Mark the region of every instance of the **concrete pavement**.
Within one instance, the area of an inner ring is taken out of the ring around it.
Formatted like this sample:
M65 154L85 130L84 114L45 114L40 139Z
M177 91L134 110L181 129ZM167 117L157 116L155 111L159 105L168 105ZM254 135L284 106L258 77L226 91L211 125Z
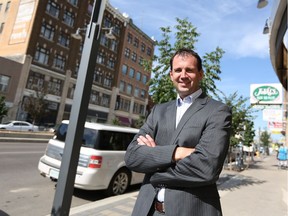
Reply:
M275 155L254 158L254 163L250 162L249 167L241 172L226 170L223 171L219 180L218 185L224 216L288 216L287 190L288 178L288 170L278 169ZM133 192L122 195L108 198L80 206L71 208L70 211L70 215L77 216L130 216L136 199L139 192Z

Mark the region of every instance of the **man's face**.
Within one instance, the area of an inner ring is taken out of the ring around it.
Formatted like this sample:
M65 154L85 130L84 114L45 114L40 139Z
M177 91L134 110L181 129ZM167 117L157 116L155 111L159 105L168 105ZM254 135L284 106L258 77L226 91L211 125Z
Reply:
M199 84L203 77L203 71L199 71L197 68L197 60L194 56L187 54L189 55L176 55L173 60L172 64L173 66L172 71L170 71L170 77L180 97L183 98L193 93L199 89Z

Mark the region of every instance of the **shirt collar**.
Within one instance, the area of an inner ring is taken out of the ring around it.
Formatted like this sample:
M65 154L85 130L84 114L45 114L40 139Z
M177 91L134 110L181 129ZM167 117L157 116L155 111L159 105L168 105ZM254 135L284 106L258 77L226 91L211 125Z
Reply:
M177 95L176 106L178 107L182 105L183 103L192 104L195 100L197 98L202 94L202 90L201 88L199 89L190 95L189 95L182 99L180 97L178 93Z

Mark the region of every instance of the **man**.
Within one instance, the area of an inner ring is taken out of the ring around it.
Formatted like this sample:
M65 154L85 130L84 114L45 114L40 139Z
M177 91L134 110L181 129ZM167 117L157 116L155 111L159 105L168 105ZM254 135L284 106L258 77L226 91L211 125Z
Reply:
M177 91L177 100L154 106L145 123L129 145L125 157L125 161L128 168L134 171L146 174L137 199L132 215L137 216L157 215L178 216L202 216L207 216L222 215L220 202L216 184L223 166L224 161L228 150L231 124L231 111L226 105L210 98L200 89L200 82L204 76L201 59L198 54L191 50L183 48L177 51L172 57L170 61L170 77Z

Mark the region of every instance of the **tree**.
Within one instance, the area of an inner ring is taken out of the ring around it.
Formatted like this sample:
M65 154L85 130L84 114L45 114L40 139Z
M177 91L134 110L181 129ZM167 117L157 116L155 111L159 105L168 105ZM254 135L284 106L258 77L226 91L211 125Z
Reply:
M145 65L146 70L152 71L153 76L149 82L150 88L150 94L152 95L152 99L154 103L161 103L169 101L176 98L176 92L171 81L169 76L170 66L170 59L174 52L178 49L183 47L192 49L196 51L195 44L198 40L199 34L194 26L187 19L182 19L176 18L177 23L174 27L176 30L174 37L171 36L172 32L171 27L161 27L162 35L163 39L159 41L156 41L156 46L158 46L159 55L154 55L153 62L155 66L151 66L151 62L146 62ZM221 48L217 47L216 50L206 54L202 57L203 61L203 66L205 73L204 79L201 84L203 91L207 93L216 94L216 89L215 80L220 80L219 74L221 73L220 64L220 60L225 52Z
M229 106L232 110L232 123L230 141L230 145L234 146L240 143L241 142L245 145L250 146L253 141L255 135L255 131L253 128L254 125L253 120L255 117L252 115L254 111L253 110L251 105L247 106L247 102L249 98L245 98L242 96L238 96L238 95L237 91L227 97L222 91L219 91L222 96L222 97L217 96L218 99Z
M26 97L24 102L24 110L30 115L33 124L38 123L39 123L40 119L46 115L47 109L48 104L45 98L46 96L46 92L44 88L40 89L35 89L35 91L34 92L29 95L31 96Z
M7 109L5 102L5 97L0 95L0 123L2 119L2 118L7 115L8 111L8 107Z
M271 137L269 133L265 130L265 131L261 133L260 137L260 141L265 148L266 154L269 155L269 145Z

